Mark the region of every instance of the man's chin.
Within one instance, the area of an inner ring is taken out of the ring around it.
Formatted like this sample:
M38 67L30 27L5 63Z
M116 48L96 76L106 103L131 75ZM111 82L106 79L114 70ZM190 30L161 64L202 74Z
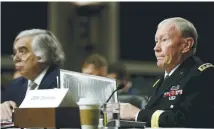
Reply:
M160 68L164 68L164 63L158 61L157 64L158 67Z
M19 73L24 77L26 77L27 73L26 71L20 70Z

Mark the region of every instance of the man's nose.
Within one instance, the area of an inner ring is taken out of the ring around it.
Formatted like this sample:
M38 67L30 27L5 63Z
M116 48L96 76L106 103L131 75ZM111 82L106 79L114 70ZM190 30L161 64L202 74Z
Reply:
M12 60L13 58L13 62L17 62L21 61L21 58L16 54L17 55L13 55Z
M159 43L156 43L154 49L155 52L159 52L161 50L160 45Z

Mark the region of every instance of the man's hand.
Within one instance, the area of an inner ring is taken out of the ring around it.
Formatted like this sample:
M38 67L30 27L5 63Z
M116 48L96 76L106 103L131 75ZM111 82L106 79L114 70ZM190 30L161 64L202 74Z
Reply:
M120 106L120 118L123 119L131 120L135 120L136 115L139 113L139 112L141 110L136 107L128 103L121 103Z
M12 116L13 109L17 107L15 102L11 101L4 101L6 102L2 103L0 108L1 108L0 114L1 118L1 120L6 120L11 118Z

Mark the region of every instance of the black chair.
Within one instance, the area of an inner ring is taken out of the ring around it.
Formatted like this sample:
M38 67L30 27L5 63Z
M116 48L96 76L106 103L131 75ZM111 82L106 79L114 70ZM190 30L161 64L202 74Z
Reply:
M118 95L118 100L123 103L129 103L141 109L144 109L147 104L148 100L148 97L146 96L130 95Z

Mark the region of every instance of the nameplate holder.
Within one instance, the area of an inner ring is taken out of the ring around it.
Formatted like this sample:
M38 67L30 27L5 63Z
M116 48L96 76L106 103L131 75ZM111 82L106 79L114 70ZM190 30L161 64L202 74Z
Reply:
M42 90L32 90L28 91L25 98L19 107L20 108L48 108L53 107L51 108L58 107L73 107L77 106L76 101L75 103L72 99L71 92L70 93L68 89L46 89Z
M25 98L19 107L15 109L14 114L14 123L16 127L25 128L30 128L34 127L41 128L77 128L81 127L80 120L80 116L79 107L76 102L72 100L71 92L67 89L46 89L42 90L34 90L28 91Z

